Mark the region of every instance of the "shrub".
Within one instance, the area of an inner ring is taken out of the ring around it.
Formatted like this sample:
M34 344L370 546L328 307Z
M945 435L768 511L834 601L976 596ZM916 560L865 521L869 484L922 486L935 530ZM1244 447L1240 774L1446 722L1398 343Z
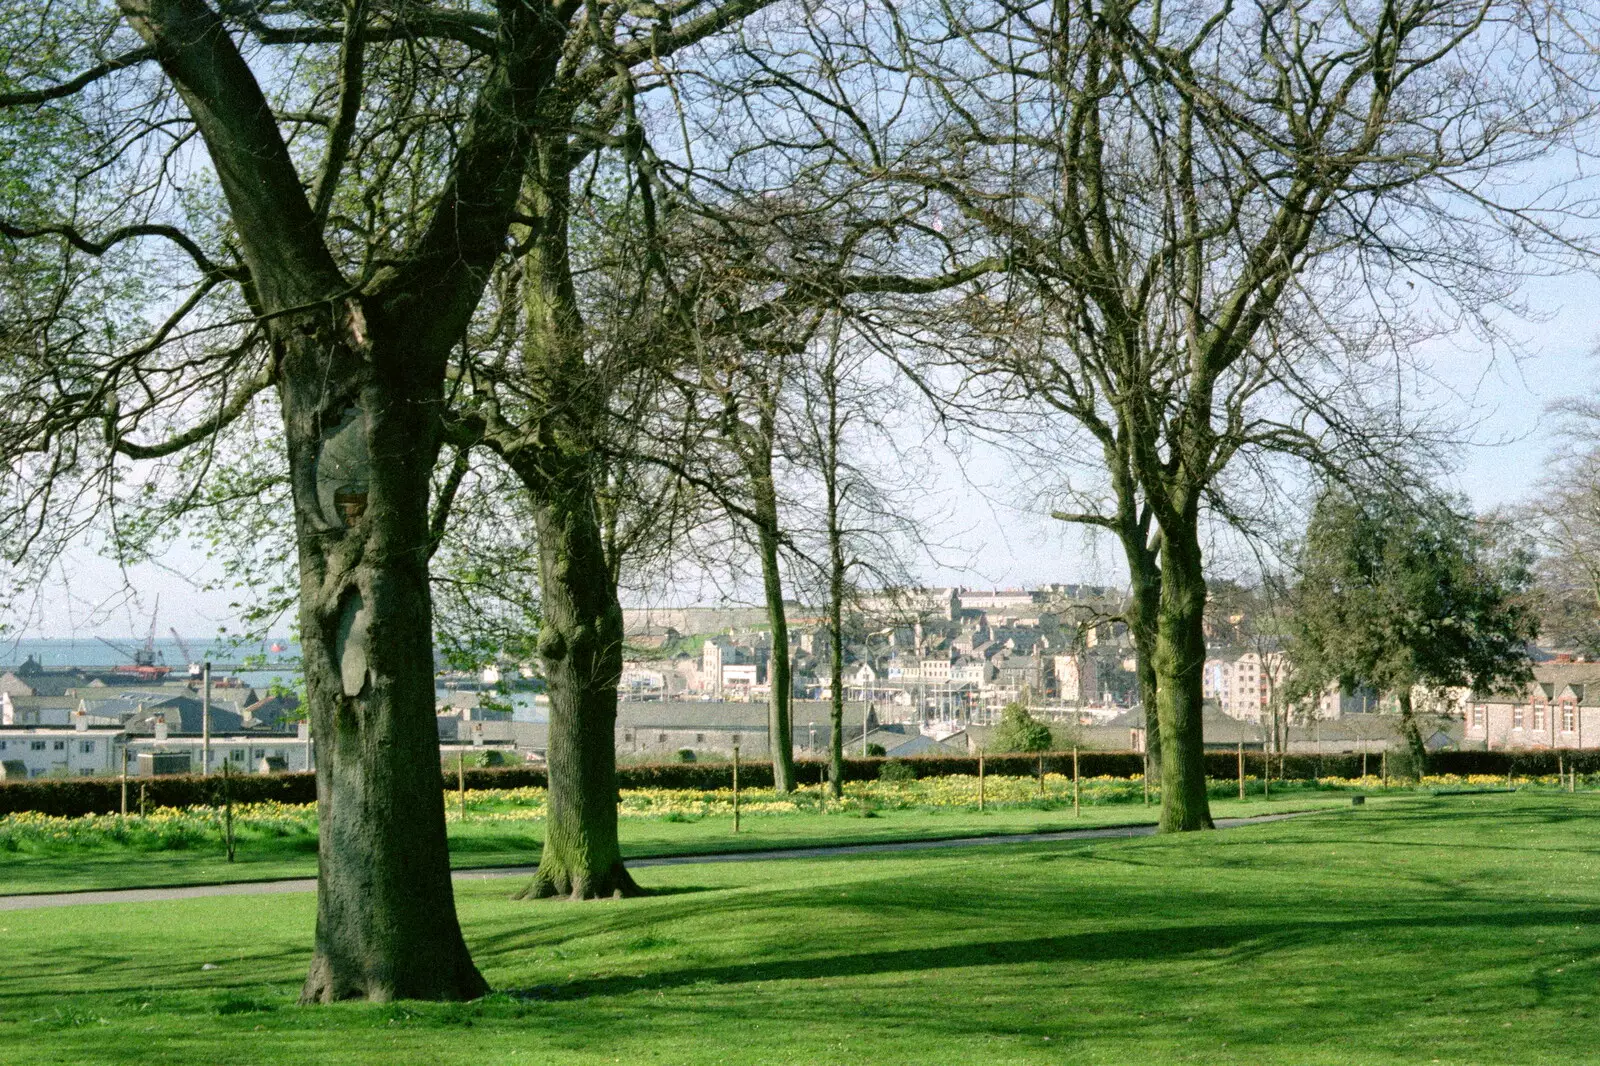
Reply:
M1017 702L1011 702L1003 709L1001 722L993 734L992 743L996 750L1008 752L1041 752L1050 750L1052 746L1052 735L1049 726L1033 718L1026 707Z
M694 750L687 748L677 750L676 756L678 763L689 764L696 763L697 757Z
M899 759L893 759L882 764L879 771L879 780L888 783L903 783L917 780L918 774L915 767L906 761Z
M1409 746L1403 743L1391 748L1388 754L1388 772L1391 777L1405 781L1415 781L1420 779L1425 769Z
M865 757L884 757L887 753L883 745L875 743L868 743L866 746Z

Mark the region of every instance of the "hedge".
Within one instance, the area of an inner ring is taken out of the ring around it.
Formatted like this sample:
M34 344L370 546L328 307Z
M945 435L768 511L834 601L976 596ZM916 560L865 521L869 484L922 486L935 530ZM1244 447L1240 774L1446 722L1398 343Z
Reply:
M120 778L82 777L0 782L0 815L32 811L64 817L120 810ZM1586 774L1600 773L1600 750L1580 751L1454 751L1434 753L1429 760L1430 774L1543 776L1556 774L1558 765ZM618 768L618 787L701 790L731 787L730 762L626 765ZM136 810L142 788L149 806L187 807L220 801L220 776L168 775L128 779L129 807ZM233 776L230 783L234 802L311 803L316 799L314 774L303 772ZM1321 777L1354 778L1362 772L1361 754L1295 754L1271 759L1273 776L1307 780ZM547 786L546 771L533 765L465 770L466 787L478 790ZM1080 752L1079 771L1083 777L1130 777L1143 771L1143 756L1133 752ZM910 767L918 778L978 773L976 756L920 756L894 760ZM1035 776L1041 765L1040 754L992 754L985 757L985 773L997 776ZM1204 755L1208 778L1234 779L1238 768L1236 752L1214 750ZM845 760L845 780L875 780L886 758L857 757ZM772 775L769 762L741 763L741 786L771 787ZM826 779L827 761L803 758L796 763L796 779L801 784L818 784ZM1071 774L1072 754L1055 751L1041 756L1047 773ZM1262 776L1264 754L1244 752L1246 774ZM1366 755L1367 772L1380 773L1381 755ZM447 791L457 787L455 772L445 772L441 784Z

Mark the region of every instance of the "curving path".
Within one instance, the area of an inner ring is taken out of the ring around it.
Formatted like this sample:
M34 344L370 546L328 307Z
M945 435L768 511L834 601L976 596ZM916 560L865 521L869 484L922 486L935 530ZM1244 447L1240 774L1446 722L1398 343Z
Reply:
M1155 824L1137 824L1078 830L953 838L949 839L873 843L628 859L629 868L714 863L767 861L905 852L933 849L1154 836ZM0 912L89 904L154 902L224 896L309 892L316 890L316 878L295 879L171 887L0 896ZM513 866L454 871L456 882L532 876L537 866ZM1217 830L1284 820L1328 809L1320 809L1216 820Z

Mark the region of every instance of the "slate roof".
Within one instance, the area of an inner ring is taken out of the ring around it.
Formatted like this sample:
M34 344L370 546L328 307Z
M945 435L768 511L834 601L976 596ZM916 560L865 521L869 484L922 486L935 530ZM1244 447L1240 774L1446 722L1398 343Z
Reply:
M966 749L964 744L957 746L938 741L931 737L918 733L915 737L896 747L889 748L886 744L886 754L890 757L903 757L923 755L966 755Z

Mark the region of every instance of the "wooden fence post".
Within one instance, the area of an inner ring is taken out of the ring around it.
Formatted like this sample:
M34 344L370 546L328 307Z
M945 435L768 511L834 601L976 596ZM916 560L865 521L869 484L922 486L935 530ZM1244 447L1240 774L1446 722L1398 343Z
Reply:
M1246 796L1245 776L1244 767L1244 756L1242 743L1242 739L1238 740L1237 757L1238 794L1241 801L1245 800Z
M1073 747L1073 808L1075 817L1081 816L1080 801L1079 752L1077 746Z
M222 773L224 805L224 830L227 861L232 864L235 860L235 840L231 792L231 760L224 760Z
M461 750L457 752L458 786L458 810L460 820L464 822L466 817L465 804L464 769L464 754Z
M739 746L734 744L733 749L732 784L733 790L733 808L734 822L733 831L736 835L740 830L739 768Z
M980 746L978 754L978 805L980 813L985 810L985 758L983 750Z

